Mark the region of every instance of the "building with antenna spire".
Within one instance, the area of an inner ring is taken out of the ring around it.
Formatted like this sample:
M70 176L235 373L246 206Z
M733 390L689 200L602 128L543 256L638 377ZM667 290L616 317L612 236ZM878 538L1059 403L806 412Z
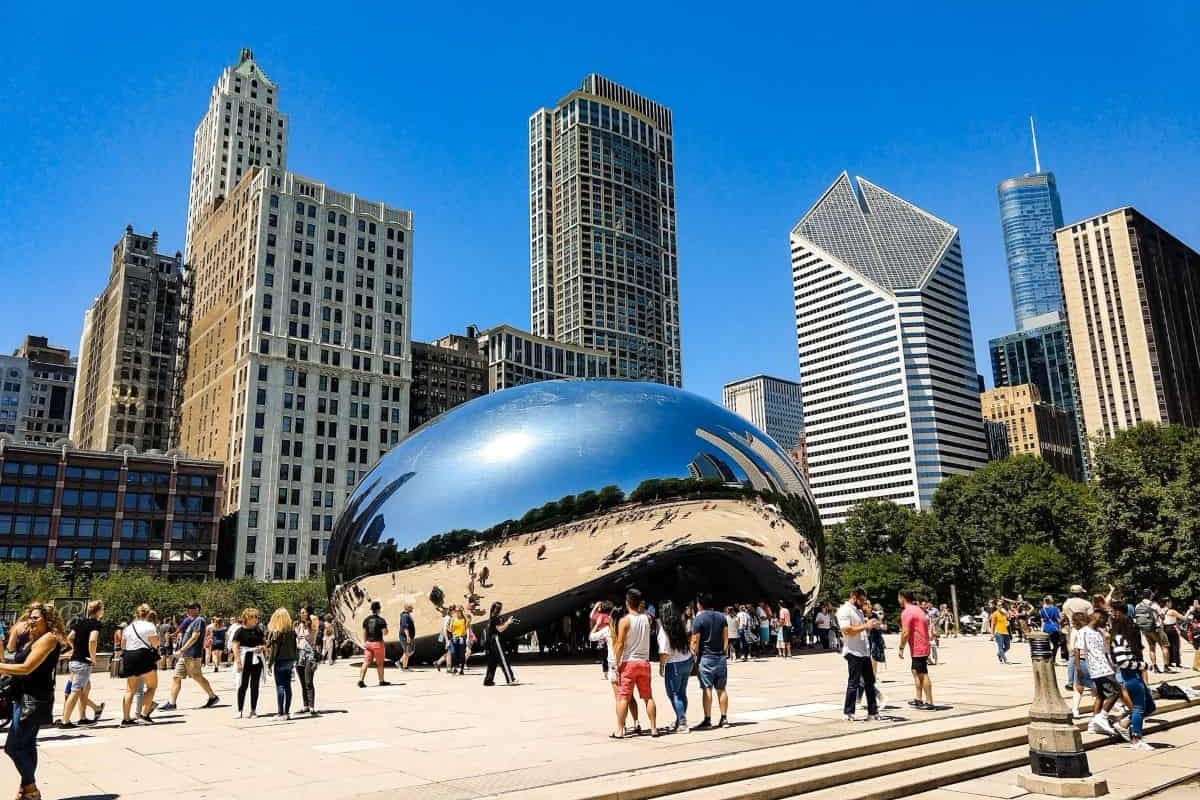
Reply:
M1058 267L1055 232L1064 222L1054 173L1042 170L1034 119L1030 116L1030 127L1035 171L1001 181L997 189L1016 331L989 341L994 385L999 387L1034 384L1043 400L1069 412L1078 432L1078 457L1086 476L1087 466L1079 420L1076 381L1066 327L1063 295Z

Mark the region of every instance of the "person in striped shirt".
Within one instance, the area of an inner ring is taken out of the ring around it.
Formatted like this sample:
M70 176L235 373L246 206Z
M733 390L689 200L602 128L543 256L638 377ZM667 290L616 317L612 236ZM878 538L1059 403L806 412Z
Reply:
M1112 653L1116 668L1120 670L1126 693L1129 699L1131 711L1129 718L1116 725L1118 735L1130 742L1131 750L1152 750L1152 746L1143 739L1143 721L1146 715L1154 713L1156 709L1154 701L1146 682L1147 665L1143 659L1142 638L1136 625L1122 604L1114 603L1112 607L1111 634Z

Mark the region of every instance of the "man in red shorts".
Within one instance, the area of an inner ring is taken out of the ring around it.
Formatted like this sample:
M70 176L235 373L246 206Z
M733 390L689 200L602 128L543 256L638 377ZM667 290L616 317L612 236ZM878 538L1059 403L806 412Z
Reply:
M381 607L380 601L373 601L370 606L371 614L363 621L364 639L364 657L360 672L358 688L365 688L365 676L370 665L374 663L376 667L379 686L386 686L390 683L384 680L384 660L385 656L384 639L388 631L387 623L379 614Z
M900 590L898 597L901 608L901 636L898 649L899 658L903 659L906 645L911 648L915 696L908 704L915 709L932 711L937 709L933 702L931 681L928 672L928 659L930 652L930 639L927 614L916 602L914 594L908 590Z
M614 659L618 666L616 670L610 670L613 682L617 684L617 699L616 703L617 731L611 734L611 738L623 738L625 734L625 721L635 688L645 703L652 736L659 736L656 724L656 708L651 691L650 648L652 625L650 616L643 611L643 602L641 592L631 587L626 594L627 613L618 624L616 641L613 647Z

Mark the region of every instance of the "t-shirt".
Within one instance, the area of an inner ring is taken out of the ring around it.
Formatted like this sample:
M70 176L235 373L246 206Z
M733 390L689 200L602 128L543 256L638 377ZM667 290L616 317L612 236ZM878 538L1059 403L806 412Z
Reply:
M411 614L406 611L400 615L400 628L402 634L410 638L415 638L415 625Z
M867 632L865 629L855 634L843 634L842 654L860 657L869 657ZM864 624L865 618L860 609L847 600L836 612L837 624L843 631L847 628Z
M126 652L141 649L150 649L151 638L156 635L155 625L146 620L134 620L125 627L122 637L122 650Z
M737 613L737 618L739 631L744 631L749 629L751 625L751 619L749 613L743 610L742 610Z
M665 654L667 663L681 663L689 660L692 656L690 648L685 647L683 651L672 649L669 638L664 628L659 626L657 634L657 643L660 656Z
M450 632L453 637L461 637L465 636L467 627L467 622L465 618L454 617L450 623Z
M909 604L903 609L900 620L902 629L907 634L912 656L917 657L927 657L930 653L930 649L928 619L924 611L918 606L914 604Z
M95 631L98 635L102 625L98 619L91 617L77 619L72 625L72 631L74 632L73 647L69 660L84 663L91 663L89 642L91 633Z
M215 649L224 649L226 636L228 628L224 626L213 627L212 634L212 647Z
M815 624L818 629L830 629L831 625L831 617L827 612L821 611L816 614L815 619Z
M203 653L203 641L206 622L202 615L190 618L185 618L180 628L180 646L183 647L194 634L196 638L193 643L181 651L182 657L199 658Z
M1049 633L1059 632L1061 629L1061 614L1056 605L1043 605L1041 609L1042 628L1044 632Z
M255 625L253 626L242 626L234 633L232 639L239 647L248 648L253 648L263 645L265 641L265 634L261 625Z
M364 637L367 642L383 642L384 630L388 627L386 622L379 614L370 614L363 622Z
M738 621L736 615L725 615L728 628L730 632L730 637L734 638L738 635L739 629Z
M1089 671L1092 678L1111 676L1114 672L1108 657L1107 644L1103 633L1089 625L1080 631L1076 643L1076 648L1084 651Z
M779 623L783 626L791 626L791 615L789 610L785 607L781 607L779 613Z
M717 611L705 609L699 612L693 621L692 632L699 635L700 656L721 656L725 654L724 634L727 628L727 621L724 615Z
M993 634L1009 635L1008 617L1001 611L997 610L992 613L990 617L991 627Z

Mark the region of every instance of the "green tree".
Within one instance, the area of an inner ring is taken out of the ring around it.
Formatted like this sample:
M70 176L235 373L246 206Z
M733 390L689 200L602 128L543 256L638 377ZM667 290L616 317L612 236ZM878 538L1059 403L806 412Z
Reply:
M990 586L1004 596L1012 597L1019 593L1023 593L1032 600L1044 594L1060 595L1064 588L1075 580L1075 569L1065 556L1052 546L1029 543L1024 543L1008 555L994 554L987 559L987 569Z

